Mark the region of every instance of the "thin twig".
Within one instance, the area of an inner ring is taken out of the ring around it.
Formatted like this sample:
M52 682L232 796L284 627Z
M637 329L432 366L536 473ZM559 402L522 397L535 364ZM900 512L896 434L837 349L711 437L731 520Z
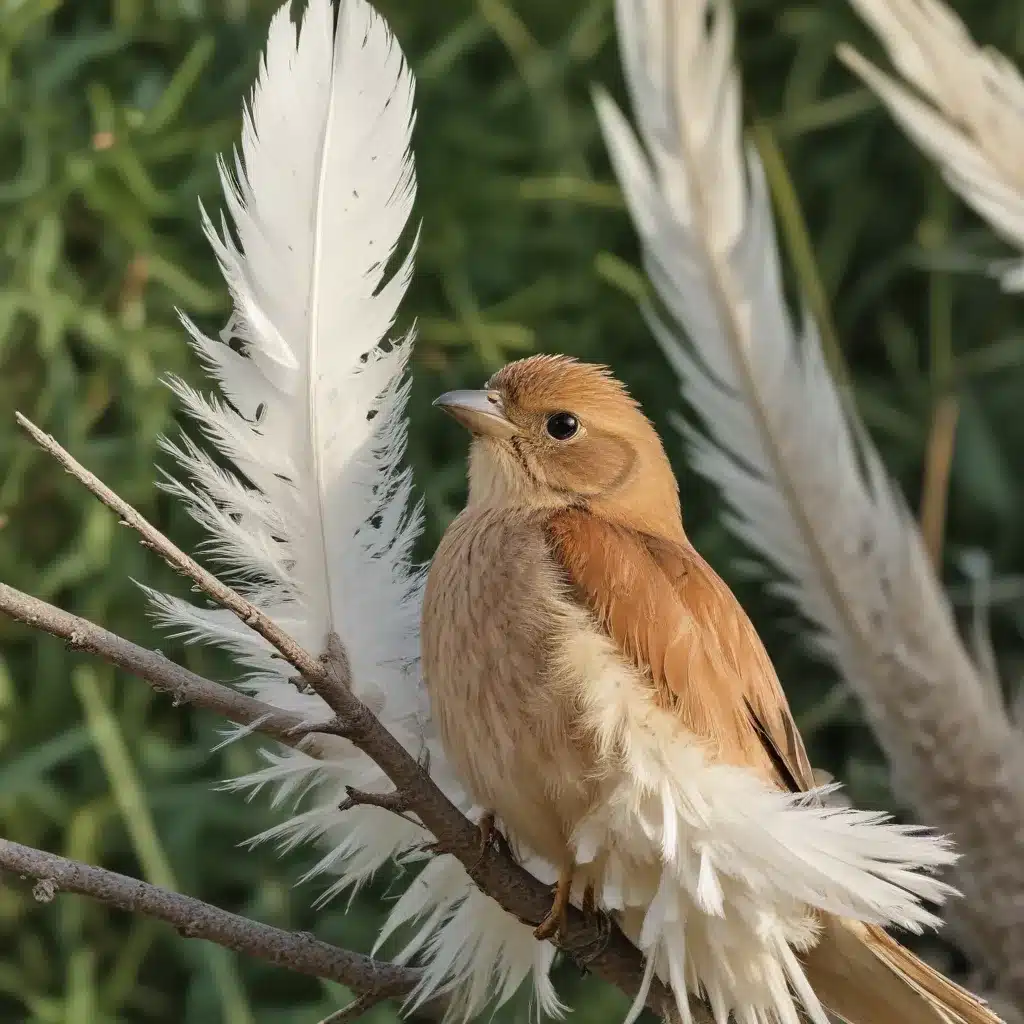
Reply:
M15 412L15 419L45 451L53 457L72 475L80 481L127 525L139 532L145 545L161 556L170 566L191 579L209 596L219 604L235 613L241 621L267 640L313 685L329 682L324 665L307 651L259 609L182 551L137 511L81 464L50 435L45 433L20 412Z
M318 1024L349 1024L363 1015L373 1006L375 1001L368 998L364 995L360 995L344 1007L322 1019Z
M937 568L941 567L951 467L955 450L955 442L959 411L959 404L956 395L946 395L939 400L935 407L926 452L920 514L921 529L925 545L933 565Z
M376 793L359 790L351 786L346 786L347 797L338 806L338 811L346 811L359 806L375 806L389 811L417 825L421 824L409 816L408 812L412 810L408 796L405 792L395 789L385 793Z
M157 691L171 696L175 704L186 704L212 711L240 725L256 728L258 732L315 757L321 757L316 735L318 727L293 713L278 709L257 699L205 678L177 664L160 654L135 644L99 626L0 582L0 613L64 640L70 649L88 652L145 680Z
M205 939L225 947L313 977L336 981L366 997L368 1003L407 995L419 981L420 970L382 961L325 943L306 932L290 932L240 916L193 898L113 872L0 838L0 871L37 880L33 895L45 902L61 891L85 895L122 910L138 913L170 923L183 937Z

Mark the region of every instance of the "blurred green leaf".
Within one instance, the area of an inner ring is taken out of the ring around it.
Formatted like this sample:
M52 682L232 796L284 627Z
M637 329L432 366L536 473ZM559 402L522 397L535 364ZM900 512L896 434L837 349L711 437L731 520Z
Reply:
M44 741L12 759L5 758L0 771L0 802L5 803L17 799L25 791L37 785L41 777L58 766L77 757L89 745L90 735L84 727L79 726Z
M155 134L167 128L176 118L189 95L196 86L198 79L213 55L215 47L213 38L209 35L202 35L195 41L177 69L158 102L149 113L145 122L145 131L150 134Z

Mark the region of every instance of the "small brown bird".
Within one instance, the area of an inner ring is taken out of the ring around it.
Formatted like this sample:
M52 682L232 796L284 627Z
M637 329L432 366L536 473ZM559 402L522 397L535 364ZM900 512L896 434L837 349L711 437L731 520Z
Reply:
M551 913L535 932L540 940L559 933L570 899L611 912L648 958L647 984L654 972L672 987L683 1020L689 1019L687 992L707 997L719 1024L732 1013L740 1024L797 1024L801 1007L815 1022L826 1023L823 1005L853 1024L994 1024L998 1020L978 999L920 961L882 929L889 923L917 930L937 922L919 900L941 900L951 891L927 872L955 859L944 841L885 821L884 817L824 803L775 671L756 632L730 590L690 544L683 529L677 484L657 432L608 370L558 356L537 356L507 365L480 391L452 391L434 402L471 431L468 505L447 530L431 567L425 598L422 633L424 673L447 755L485 814L480 827L486 832L497 818L515 846L547 859L559 872Z

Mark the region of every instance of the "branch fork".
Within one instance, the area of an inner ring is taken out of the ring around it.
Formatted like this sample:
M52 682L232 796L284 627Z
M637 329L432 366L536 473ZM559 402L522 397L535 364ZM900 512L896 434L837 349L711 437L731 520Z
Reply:
M375 793L360 790L352 786L346 786L347 798L339 804L338 810L344 811L360 806L373 806L381 808L407 818L407 812L413 809L413 803L411 795L405 791L397 789L384 793Z

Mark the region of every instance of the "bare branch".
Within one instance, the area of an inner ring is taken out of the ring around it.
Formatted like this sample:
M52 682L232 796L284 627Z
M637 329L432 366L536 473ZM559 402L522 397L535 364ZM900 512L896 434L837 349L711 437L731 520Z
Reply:
M348 658L336 637L326 637L324 656L315 657L252 604L190 558L56 442L19 413L16 419L37 443L142 536L144 544L158 553L174 568L191 578L203 591L271 643L300 673L338 718L317 728L321 732L343 736L370 757L391 781L397 792L389 798L403 803L435 837L434 852L456 856L478 887L519 920L537 926L547 917L551 902L551 891L495 845L489 843L481 853L480 832L444 794L421 765L355 695L350 686ZM609 929L587 919L579 910L570 906L568 927L559 946L581 965L632 996L641 990L644 968L642 955L613 923ZM672 1001L666 987L656 980L649 990L646 1005L661 1017ZM154 661L161 657L141 648L146 671L140 671L131 660L113 662L150 680ZM711 1020L705 1006L695 1001L693 1010L699 1021ZM46 617L30 623L70 639L64 631L47 629ZM308 723L290 722L291 730L309 730ZM267 731L253 716L247 720L257 731ZM95 652L106 658L115 651L97 646ZM192 681L216 688L216 684L194 677Z
M225 911L208 903L115 873L0 838L0 871L38 880L33 892L37 899L47 902L60 890L92 897L110 906L165 921L174 927L183 937L206 939L226 948L314 977L336 981L358 993L367 1007L385 999L405 997L419 981L418 969L388 963L325 943L306 933L290 932Z
M314 657L255 606L182 551L138 512L80 463L50 435L45 433L20 412L15 412L16 420L45 451L52 456L72 475L80 481L127 525L139 533L145 545L161 556L170 566L189 578L219 604L235 613L241 621L267 640L314 686L328 681L324 665Z
M278 709L257 699L205 678L177 664L160 654L135 644L99 626L4 584L0 582L0 612L11 618L65 640L69 649L86 651L145 680L157 691L171 696L175 704L187 704L212 711L240 725L256 728L258 732L315 757L319 757L319 746L316 740L317 725L309 723L296 714ZM334 720L323 725L324 730L333 730Z
M0 583L0 613L65 640L74 649L90 652L144 680L179 703L210 710L280 742L301 749L317 758L323 755L307 725L300 718L196 674L97 625ZM476 883L506 910L529 924L538 924L549 910L550 891L515 862L504 842L490 843L482 853L479 829L465 818L435 785L424 770L368 711L364 708L370 727L354 741L396 781L396 777L413 785L398 784L404 799L438 839L438 852L452 853L461 860ZM592 971L632 996L638 990L643 964L640 954L616 928L609 937L572 907L566 945ZM669 1002L666 989L655 983L648 1004L657 1014ZM377 756L377 750L392 767L393 775ZM65 883L59 887L69 891L80 891ZM587 958L587 949L599 950ZM12 866L23 874L33 873ZM431 808L425 816L421 808Z
M359 790L351 786L346 786L347 798L338 805L338 811L346 811L359 806L375 806L389 811L417 825L422 824L410 816L408 812L412 810L408 796L405 792L396 789L385 793L376 793Z
M408 795L396 789L386 793L375 793L359 790L351 786L346 786L347 798L338 808L344 810L361 805L367 805L374 806L389 810L397 814L410 810L410 804Z

